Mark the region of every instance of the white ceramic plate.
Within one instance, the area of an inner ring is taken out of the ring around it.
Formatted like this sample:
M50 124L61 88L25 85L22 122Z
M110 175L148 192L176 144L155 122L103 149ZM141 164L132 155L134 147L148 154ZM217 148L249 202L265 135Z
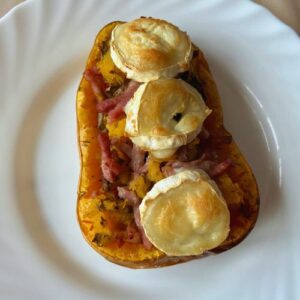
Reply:
M299 199L300 103L300 41L296 34L264 9L248 1L149 1L39 0L27 1L0 20L0 149L1 153L0 178L0 281L1 299L219 299L300 299L299 219L300 203ZM76 89L95 35L102 26L114 20L130 20L143 15L166 18L188 32L195 43L204 50L216 78L223 102L226 127L230 130L252 166L258 180L261 196L261 209L257 225L248 238L235 248L220 255L172 267L154 270L130 270L107 262L90 248L82 237L75 217L76 195L79 167L76 139L75 104Z

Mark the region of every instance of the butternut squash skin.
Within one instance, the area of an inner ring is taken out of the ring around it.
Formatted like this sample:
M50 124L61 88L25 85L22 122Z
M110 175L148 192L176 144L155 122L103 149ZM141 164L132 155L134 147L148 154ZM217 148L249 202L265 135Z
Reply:
M150 250L145 249L143 245L126 242L120 244L120 240L114 234L125 224L132 222L133 214L128 207L125 200L116 199L107 193L102 185L102 177L100 165L101 160L100 151L97 139L98 127L98 117L96 109L96 102L102 100L95 97L88 81L83 76L78 89L76 101L78 141L81 165L81 171L79 180L77 206L77 215L79 224L84 237L89 244L99 253L111 262L131 268L153 268L171 265L227 250L241 242L248 234L254 226L258 215L259 207L259 194L257 184L251 169L229 133L223 126L223 113L216 85L203 54L195 45L195 49L190 70L193 75L193 85L202 93L207 105L213 112L204 123L210 134L209 142L205 147L216 152L221 160L229 158L235 163L228 171L215 179L228 205L231 216L230 234L226 240L218 247L200 256L176 257L169 257L154 247ZM103 49L109 45L111 31L119 22L114 22L105 26L98 34L88 59L86 69L96 66L107 82L114 86L120 85L126 80L124 75L114 65L108 54L102 55Z

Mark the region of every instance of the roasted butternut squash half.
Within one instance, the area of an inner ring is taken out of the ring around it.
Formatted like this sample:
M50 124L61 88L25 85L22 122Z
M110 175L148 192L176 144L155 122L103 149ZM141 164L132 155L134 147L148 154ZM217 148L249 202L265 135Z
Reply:
M125 22L112 22L99 31L87 62L86 68L78 89L76 102L78 137L81 166L78 191L77 208L78 221L84 238L96 251L110 261L131 268L153 268L176 264L230 249L242 241L255 225L259 209L259 194L257 184L252 171L230 134L224 127L222 109L217 88L204 55L196 45L188 43L176 27L164 21L155 19L157 31L174 30L175 38L161 49L154 46L143 53L142 62L135 58L137 46L142 38L151 44L153 35L147 31L149 27L139 27L139 19L129 27L121 27ZM161 126L156 123L170 113L170 109L176 101L186 101L185 108L179 112L173 111L172 119ZM177 52L171 63L172 69L165 65L163 51L177 51L178 47L186 53L181 57ZM181 137L183 131L183 138L178 139L168 148L158 151L155 145L161 145L176 135ZM128 43L132 37L127 30L139 34L130 50L122 48L122 43ZM162 77L151 71L153 64L160 64ZM137 117L135 101L139 103L140 120L136 123ZM205 107L204 120L200 125L199 114L203 111L201 107ZM214 230L222 227L222 234L218 236ZM183 230L177 223L190 224ZM157 60L153 63L143 65L145 60ZM182 185L177 192L173 189L179 185L178 177ZM173 98L167 99L164 93L169 95L175 93ZM171 195L177 193L178 201ZM165 93L164 87L172 92ZM189 192L184 191L184 183ZM193 106L195 111L188 111ZM158 56L155 51L161 51ZM190 119L185 118L189 113ZM172 48L172 41L176 47Z

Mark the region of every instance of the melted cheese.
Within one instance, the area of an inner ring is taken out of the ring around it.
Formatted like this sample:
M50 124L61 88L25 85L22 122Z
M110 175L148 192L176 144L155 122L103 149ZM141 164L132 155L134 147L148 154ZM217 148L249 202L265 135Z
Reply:
M173 77L177 74L188 69L192 53L192 44L187 34L179 30L179 28L163 20L148 18L142 18L116 26L112 33L110 47L112 60L119 69L126 73L127 77L140 82L146 82L164 77Z
M164 179L155 184L144 198L140 206L141 223L149 240L160 250L169 255L176 256L199 255L206 251L214 248L221 244L228 236L230 219L229 211L221 193L214 181L212 181L204 171L197 171L185 170L177 174Z
M127 104L125 108L126 120L125 131L134 143L140 147L149 151L157 158L166 158L172 155L177 149L177 148L190 142L198 135L201 130L204 121L211 111L205 104L201 96L196 89L182 80L178 79L161 79L142 84L135 93L133 97Z

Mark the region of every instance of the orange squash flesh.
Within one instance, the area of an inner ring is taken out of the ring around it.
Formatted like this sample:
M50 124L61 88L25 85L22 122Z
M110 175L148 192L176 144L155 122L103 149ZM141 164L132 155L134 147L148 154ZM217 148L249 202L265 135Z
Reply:
M102 185L102 177L100 165L101 159L99 144L97 140L98 128L98 114L96 110L96 103L104 98L95 96L89 83L83 76L78 89L76 102L78 137L81 165L81 170L78 190L77 211L78 221L83 235L87 241L96 251L109 260L115 263L132 268L151 268L175 264L197 258L212 253L218 253L231 248L244 239L254 226L258 215L259 207L259 194L255 178L248 164L230 135L223 126L223 117L221 104L217 89L208 65L201 51L195 46L190 72L193 76L206 104L214 111L203 124L210 134L209 144L205 147L217 153L220 161L230 158L233 162L233 166L226 172L215 179L228 205L231 216L230 232L228 238L219 246L202 256L176 257L169 257L154 247L150 250L145 249L143 245L126 242L121 242L116 233L120 232L133 221L133 214L126 201L119 199L107 192ZM109 50L103 55L103 49L108 48L111 32L119 22L114 22L105 26L98 34L87 62L86 69L96 66L108 83L113 86L118 86L125 82L125 75L114 66L109 54ZM124 182L128 182L130 174L123 174Z

